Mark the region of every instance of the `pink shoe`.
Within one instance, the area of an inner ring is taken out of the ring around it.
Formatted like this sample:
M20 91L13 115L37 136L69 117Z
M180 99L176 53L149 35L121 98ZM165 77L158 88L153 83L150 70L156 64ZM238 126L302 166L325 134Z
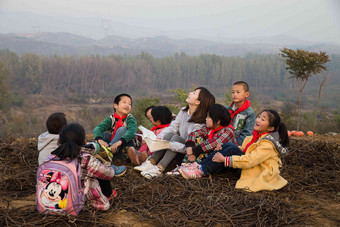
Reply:
M179 169L179 171L184 178L187 179L192 179L201 178L203 174L202 175L202 171L199 168L198 164L196 162L188 166L181 166Z

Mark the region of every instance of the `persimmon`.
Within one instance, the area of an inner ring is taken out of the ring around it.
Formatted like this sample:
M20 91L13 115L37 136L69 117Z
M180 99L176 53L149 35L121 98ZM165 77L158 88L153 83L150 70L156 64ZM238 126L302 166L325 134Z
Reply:
M297 136L296 132L297 133L294 129L292 132L291 130L291 135L293 136Z
M288 130L287 133L290 138L291 135L291 131Z
M315 134L311 131L307 131L307 135L309 136L313 136Z
M304 134L301 130L300 132L299 130L298 135L300 137L304 136Z

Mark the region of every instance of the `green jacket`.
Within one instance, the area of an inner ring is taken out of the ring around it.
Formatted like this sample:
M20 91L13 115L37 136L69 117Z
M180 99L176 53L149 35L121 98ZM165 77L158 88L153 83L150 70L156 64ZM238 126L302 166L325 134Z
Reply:
M132 114L128 114L126 118L123 121L123 127L126 127L127 129L126 133L124 134L120 140L122 141L122 145L124 145L136 136L137 130L137 124L136 120L133 116ZM104 119L101 123L94 128L93 133L95 140L102 139L102 135L104 131L109 131L112 133L115 127L116 121L112 114Z

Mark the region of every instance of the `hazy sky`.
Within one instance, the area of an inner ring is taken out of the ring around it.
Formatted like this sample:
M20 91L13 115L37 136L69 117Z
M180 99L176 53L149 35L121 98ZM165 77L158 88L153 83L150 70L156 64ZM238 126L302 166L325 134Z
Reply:
M13 11L23 11L41 14L61 16L66 15L80 17L97 17L111 21L123 23L130 25L157 29L173 33L186 31L193 35L198 35L228 37L253 37L264 36L287 35L304 40L340 43L340 0L118 0L0 0L0 8Z

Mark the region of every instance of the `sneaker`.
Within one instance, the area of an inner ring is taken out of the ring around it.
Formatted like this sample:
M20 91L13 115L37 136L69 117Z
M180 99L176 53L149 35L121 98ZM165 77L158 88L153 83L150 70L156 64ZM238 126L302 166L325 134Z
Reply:
M125 166L119 166L111 165L114 170L115 174L115 176L119 177L120 176L124 175L127 169Z
M148 169L149 170L143 171L142 170L141 175L146 178L149 179L150 179L154 177L158 177L162 176L162 172L160 167L153 165L153 167Z
M139 156L138 158L138 153L135 149L134 147L129 147L127 151L128 157L133 165L138 166L136 165L140 165Z
M117 193L116 190L112 189L112 194L107 198L110 200L116 197L117 197Z
M180 175L180 172L178 171L179 167L178 165L176 168L168 172L166 172L166 175L174 176L175 175Z
M149 156L147 151L144 151L140 154L139 159L141 163L146 161Z
M197 163L196 162L189 166L181 166L179 169L180 174L186 179L192 179L201 178L203 174L202 175L202 171L199 168Z
M146 161L141 164L142 165L136 166L133 168L136 170L142 172L154 167L156 165L150 164L152 163L148 160L146 160Z

